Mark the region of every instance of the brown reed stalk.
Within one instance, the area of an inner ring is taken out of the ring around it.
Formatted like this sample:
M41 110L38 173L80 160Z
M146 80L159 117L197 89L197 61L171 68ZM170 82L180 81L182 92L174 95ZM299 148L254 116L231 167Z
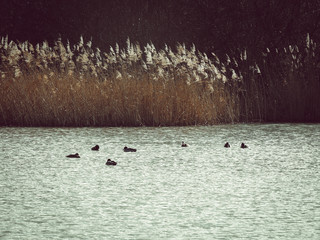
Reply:
M0 105L2 109L2 115L1 124L20 126L163 126L182 125L213 124L223 122L220 120L229 117L224 92L217 89L215 94L204 93L200 84L189 85L183 81L151 81L146 75L140 79L123 79L119 80L113 79L107 79L102 82L94 78L79 80L69 75L57 75L50 76L33 75L28 78L6 79L1 81L0 94L5 97L0 99Z

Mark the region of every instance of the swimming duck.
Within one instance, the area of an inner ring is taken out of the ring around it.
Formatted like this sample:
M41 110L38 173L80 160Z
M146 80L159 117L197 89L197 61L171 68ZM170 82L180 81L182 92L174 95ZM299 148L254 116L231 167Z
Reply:
M230 146L230 145L227 141L224 146L225 148L229 148Z
M246 145L243 143L241 143L241 148L248 148L247 145Z
M80 155L77 153L73 154L71 154L66 156L66 157L71 158L80 158Z
M188 145L182 141L182 143L181 147L188 147Z
M91 148L91 150L96 151L100 150L99 149L99 145L95 145L95 146Z
M106 163L106 165L117 165L117 162L114 161L110 159L108 159Z
M126 145L123 150L125 151L123 152L136 152L137 150L132 148L128 148Z

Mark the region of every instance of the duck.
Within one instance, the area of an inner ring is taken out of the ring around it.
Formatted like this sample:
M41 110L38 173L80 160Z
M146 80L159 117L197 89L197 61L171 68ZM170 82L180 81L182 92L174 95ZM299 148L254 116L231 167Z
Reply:
M99 145L95 145L95 146L91 148L91 150L96 151L100 150L99 149Z
M114 161L110 159L108 159L106 163L106 165L117 165L117 162Z
M224 146L225 148L229 148L230 146L230 145L227 141Z
M133 148L129 148L126 146L123 148L124 152L136 152L137 150Z
M246 145L243 143L241 143L241 148L248 148L247 145Z
M181 147L188 147L188 145L182 141Z
M71 158L80 158L80 155L77 153L73 154L71 154L66 156L66 157Z

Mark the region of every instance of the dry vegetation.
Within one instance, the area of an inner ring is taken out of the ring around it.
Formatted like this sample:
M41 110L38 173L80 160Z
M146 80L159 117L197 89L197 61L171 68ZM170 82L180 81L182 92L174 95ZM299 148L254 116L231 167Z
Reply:
M316 61L317 46L309 39L302 55L296 46L273 52L269 50L264 53L262 62L249 65L248 56L244 50L237 59L228 57L223 64L216 55L209 56L196 50L194 46L188 49L181 43L173 50L166 46L158 51L151 43L142 48L139 44L132 44L128 39L126 49L121 49L117 45L108 52L102 52L98 49L93 49L90 42L85 44L82 37L77 45L63 44L59 38L51 48L46 41L35 46L27 42L17 43L2 37L0 45L1 62L0 67L0 125L19 126L160 126L183 125L199 125L258 120L276 120L285 108L293 114L300 107L299 112L311 111L311 120L320 118L315 108L319 100L319 81L314 74L304 75L308 82L301 81L302 74L308 74L308 71L320 71ZM274 59L278 59L281 64L275 65ZM304 96L307 91L311 91L308 97ZM294 105L289 105L292 99ZM288 102L281 102L284 98Z
M167 47L162 50L157 51L151 43L142 50L138 44L132 45L128 39L126 49L110 48L110 52L102 53L99 49L93 50L90 43L84 44L82 38L79 43L71 48L68 43L65 47L59 39L52 48L45 42L34 47L29 43L8 43L7 39L2 38L1 47L1 70L0 93L2 97L0 101L0 125L47 126L154 126L210 124L233 121L234 117L233 108L229 95L224 90L225 77L224 72L216 68L206 55L196 51L194 47L189 50L183 45L178 45L176 53Z
M319 109L320 101L320 47L307 35L304 42L297 45L293 45L280 49L266 49L265 52L261 53L261 57L257 63L255 63L256 69L246 61L239 61L243 80L239 89L245 89L239 96L240 97L242 117L240 115L240 121L251 121L256 119L260 121L277 122L320 122L320 113Z

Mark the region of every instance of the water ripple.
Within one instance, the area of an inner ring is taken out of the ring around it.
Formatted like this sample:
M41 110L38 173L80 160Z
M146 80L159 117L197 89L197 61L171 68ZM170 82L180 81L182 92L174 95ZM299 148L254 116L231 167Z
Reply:
M318 239L320 235L320 176L320 142L315 140L320 138L320 125L304 124L241 124L204 127L134 128L0 128L0 157L2 165L0 172L0 239L238 239ZM122 150L125 145L139 149L136 153L126 153ZM81 159L69 159L64 156L76 152L80 153ZM106 166L105 162L109 158L118 162L118 166ZM100 144L100 151L96 152L89 150L96 144ZM241 142L245 142L250 148L244 149L240 148ZM185 141L190 147L180 148L181 141ZM222 147L227 140L231 144L231 148Z

